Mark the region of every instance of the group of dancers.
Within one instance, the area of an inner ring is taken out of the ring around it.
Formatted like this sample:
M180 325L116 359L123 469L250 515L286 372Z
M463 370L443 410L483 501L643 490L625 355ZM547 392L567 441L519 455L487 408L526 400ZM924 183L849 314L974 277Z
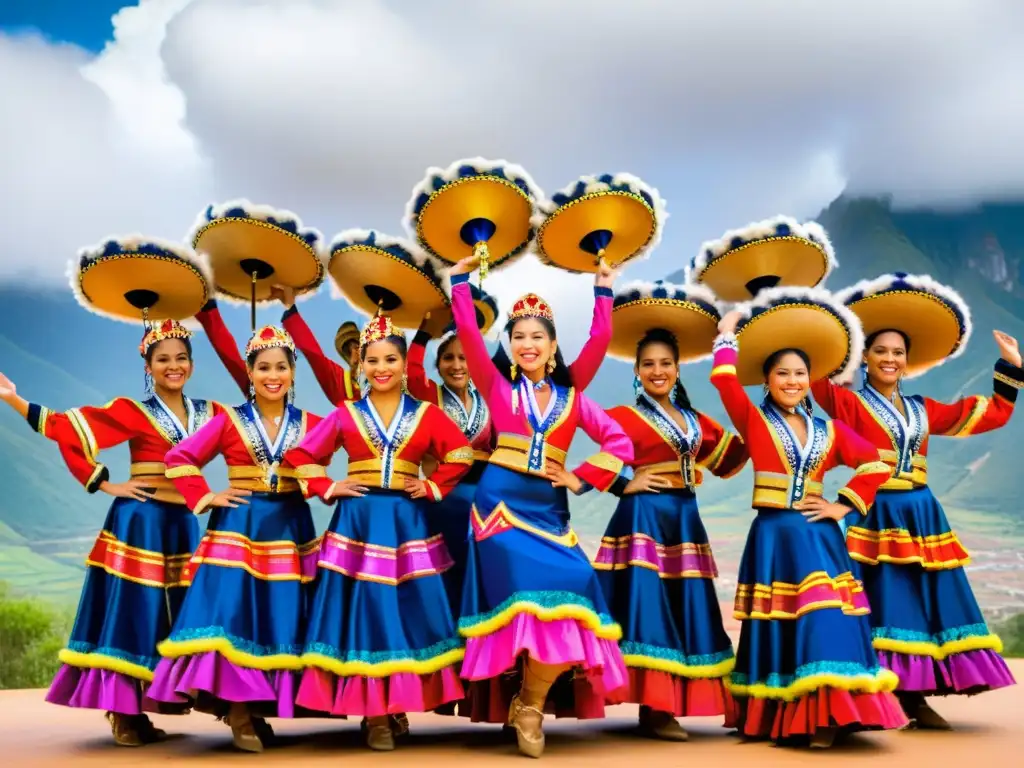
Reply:
M527 757L544 753L544 716L601 718L610 704L640 704L639 727L649 737L685 742L681 716L718 716L745 738L825 748L854 730L949 727L925 697L982 692L1014 683L967 582L967 554L927 484L928 437L976 435L1007 423L1024 378L1017 342L999 331L992 393L947 404L903 392L902 381L961 353L971 331L969 310L953 290L925 277L888 275L833 294L818 286L835 261L823 229L779 217L705 243L684 284L633 284L615 294L605 246L596 248L593 323L580 357L568 365L559 346L554 311L533 292L510 307L494 354L483 333L497 315L493 301L469 277L491 254L477 245L450 266L444 300L425 313L409 346L398 315L416 303L403 282L376 275L362 281L375 312L362 329L346 322L334 340L347 368L326 357L296 308L296 290L281 282L265 289L286 307L281 325L255 329L242 354L206 291L196 318L242 393L242 404L226 406L184 394L193 369L191 331L175 319L149 322L140 348L152 394L59 412L29 401L0 373L0 397L57 447L84 489L116 497L91 553L76 621L47 701L106 711L117 744L139 747L164 737L146 713L210 712L229 724L237 748L258 753L275 740L268 718L361 718L367 746L391 750L410 729L406 713L431 711L505 725ZM731 476L753 464L753 517L740 567L733 612L743 625L736 653L723 624L714 584L718 572L696 499L703 475ZM93 306L127 293L117 265L136 256L201 272L200 262L171 248L122 239L83 257L77 287ZM569 493L610 492L620 499L593 560L584 552L570 522ZM634 363L634 393L627 403L605 410L583 393L608 353ZM689 400L679 366L713 355L712 378L733 429L717 423ZM325 418L293 405L297 350L305 356L334 409ZM334 253L353 247L428 272L412 248L365 232ZM98 454L128 441L131 480L115 483ZM600 449L574 469L566 466L571 443L581 429ZM228 466L229 489L212 491L202 469L219 454ZM834 501L824 497L823 475L837 466L854 470ZM308 498L336 506L326 532L316 533ZM426 372L426 345L436 339L437 382ZM105 295L95 274L105 264L112 287ZM339 450L348 456L344 473L331 467ZM760 403L747 396L751 384L764 387ZM830 419L814 415L810 395ZM210 515L202 534L196 515Z

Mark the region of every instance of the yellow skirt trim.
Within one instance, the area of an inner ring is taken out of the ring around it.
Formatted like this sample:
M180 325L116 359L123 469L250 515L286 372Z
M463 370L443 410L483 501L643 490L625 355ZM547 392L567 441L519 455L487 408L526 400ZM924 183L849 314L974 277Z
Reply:
M728 691L735 696L762 699L778 699L789 702L814 692L822 688L829 687L847 691L853 693L870 693L891 692L896 689L899 679L892 671L881 669L877 675L842 676L831 673L825 673L802 678L785 687L773 687L762 684L746 685L733 684L727 677L725 684Z
M215 651L233 664L242 667L265 671L282 670L301 670L305 666L299 656L284 654L257 656L238 650L225 638L198 638L192 640L176 641L166 640L158 644L157 649L162 657L174 659L186 656L192 656Z
M887 638L874 638L872 642L874 650L898 653L906 655L927 656L937 661L941 661L955 654L979 650L991 650L1001 654L1003 650L1003 644L1000 638L994 634L971 637L950 641L941 645L919 641L903 641Z
M376 664L360 661L350 661L346 662L316 653L306 653L300 658L305 666L318 668L342 677L364 676L374 678L381 678L396 674L409 673L419 675L427 675L432 674L461 662L465 654L464 648L457 648L426 660L404 659L382 662Z
M466 638L486 636L495 632L511 622L519 614L529 614L542 621L549 622L568 619L578 621L599 638L616 641L621 640L622 634L621 626L617 624L602 624L598 615L594 612L582 606L570 604L549 608L527 601L518 601L511 604L505 609L491 617L468 628L459 627L459 634Z
M58 654L58 659L61 663L74 667L86 669L97 669L109 671L121 674L146 682L152 682L154 673L146 667L108 656L94 653L83 653L63 648Z
M624 655L626 667L639 668L664 672L679 677L695 679L715 679L725 677L733 671L736 662L735 658L729 658L715 664L698 666L684 664L666 659L639 655Z

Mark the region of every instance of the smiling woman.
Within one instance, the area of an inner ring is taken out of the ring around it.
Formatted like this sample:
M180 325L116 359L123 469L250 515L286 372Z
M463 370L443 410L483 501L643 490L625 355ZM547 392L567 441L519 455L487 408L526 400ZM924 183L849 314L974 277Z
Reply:
M328 503L337 501L336 510L322 539L317 565L318 575L301 659L306 667L296 699L302 707L334 715L365 715L367 744L372 750L394 750L396 736L407 730L406 712L428 711L461 699L464 693L456 670L463 653L442 576L453 565L443 537L429 529L426 510L444 499L473 463L473 452L464 434L438 406L416 401L405 392L406 341L389 316L378 314L365 326L360 338L360 357L370 390L362 399L343 404L284 457L283 467L296 475L307 497L315 496ZM324 467L340 448L348 454L348 478L336 482L327 477ZM419 478L419 465L428 453L439 459L430 479Z
M284 453L299 442L321 419L288 403L294 374L295 348L288 334L269 325L256 331L245 348L245 361L251 384L251 399L224 411L166 456L167 473L194 514L212 513L207 528L181 579L190 586L171 633L157 648L163 658L155 673L151 696L159 701L187 706L222 717L231 728L236 747L259 753L274 735L263 717L296 717L293 694L306 618L307 592L314 575L317 540L311 514L294 474L280 466ZM229 488L217 494L209 489L201 469L219 454L228 466Z

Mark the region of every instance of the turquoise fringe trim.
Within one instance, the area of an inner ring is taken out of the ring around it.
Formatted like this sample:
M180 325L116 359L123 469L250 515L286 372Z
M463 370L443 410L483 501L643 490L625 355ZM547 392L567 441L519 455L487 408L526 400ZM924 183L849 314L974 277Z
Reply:
M948 629L936 634L896 628L880 627L872 630L872 639L887 639L905 642L917 642L932 643L940 646L950 642L962 640L974 637L984 637L992 634L988 626L984 623L978 623Z
M751 681L746 674L734 672L730 675L730 681L734 684L744 686L762 684L772 688L787 688L799 680L805 678L823 674L830 674L843 677L857 677L864 676L877 677L882 669L878 666L868 667L852 662L837 662L823 661L809 664L799 667L793 675L787 675L772 673L765 679Z
M713 666L735 657L732 648L712 654L686 655L676 650L632 641L624 641L619 645L623 656L641 656L673 662L692 667Z
M69 642L65 649L74 653L93 654L125 662L154 671L161 658L158 656L140 656L131 654L119 649L108 647L102 647L83 642Z
M304 653L309 654L315 654L333 659L343 663L360 662L371 664L379 664L396 661L410 661L422 662L431 660L463 646L459 638L451 638L422 649L414 649L391 651L358 651L354 650L344 651L323 643L312 643L305 646Z
M254 656L266 656L281 655L300 656L302 651L302 646L297 644L289 644L266 646L229 634L223 627L212 626L208 627L182 630L173 632L168 639L171 643L211 639L223 639L228 641L235 650Z

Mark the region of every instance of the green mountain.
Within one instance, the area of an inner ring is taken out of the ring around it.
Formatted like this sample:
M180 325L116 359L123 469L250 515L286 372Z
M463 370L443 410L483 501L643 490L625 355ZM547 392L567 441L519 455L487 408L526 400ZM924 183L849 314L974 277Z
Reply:
M1024 340L1024 295L1021 266L1024 255L1024 205L982 206L968 213L894 211L886 200L839 198L817 217L833 239L841 266L827 281L831 289L890 271L927 273L958 288L972 308L975 335L962 357L913 382L913 390L948 402L966 393L988 394L997 351L990 332L996 327ZM0 408L0 578L27 592L74 600L82 575L82 559L106 513L109 497L87 495L66 471L54 446L33 433L8 408ZM100 402L141 389L142 368L132 352L138 330L86 314L66 295L0 289L0 369L14 379L25 396L55 408ZM1017 448L1024 440L1024 420L1018 417L1006 428L991 435L964 440L936 439L931 443L930 481L987 577L978 594L995 611L1024 608L1024 599L1013 597L1011 580L1021 581L1015 553L1024 539L1024 514L1020 510L1015 476L1021 464ZM750 517L750 469L726 483L710 477L701 493L703 514L719 559L722 596L727 600ZM197 371L189 391L233 403L240 397L204 341L196 343ZM587 550L594 552L615 500L597 493L573 500L574 522ZM632 373L627 365L609 359L587 393L606 407L630 400ZM709 380L709 362L686 367L684 380L695 405L717 420L727 420ZM322 339L331 338L338 319L330 302L317 300L301 309ZM311 373L303 363L299 371L299 405L324 413L328 406L312 382ZM128 461L123 447L104 457L117 478ZM573 445L572 458L581 459L595 448L583 435ZM242 313L233 312L227 317L240 339L244 336ZM317 523L323 528L330 512L316 504ZM829 482L835 489L849 473L835 472ZM221 482L217 466L210 480ZM25 322L43 316L46 323ZM681 272L667 278L680 281Z

